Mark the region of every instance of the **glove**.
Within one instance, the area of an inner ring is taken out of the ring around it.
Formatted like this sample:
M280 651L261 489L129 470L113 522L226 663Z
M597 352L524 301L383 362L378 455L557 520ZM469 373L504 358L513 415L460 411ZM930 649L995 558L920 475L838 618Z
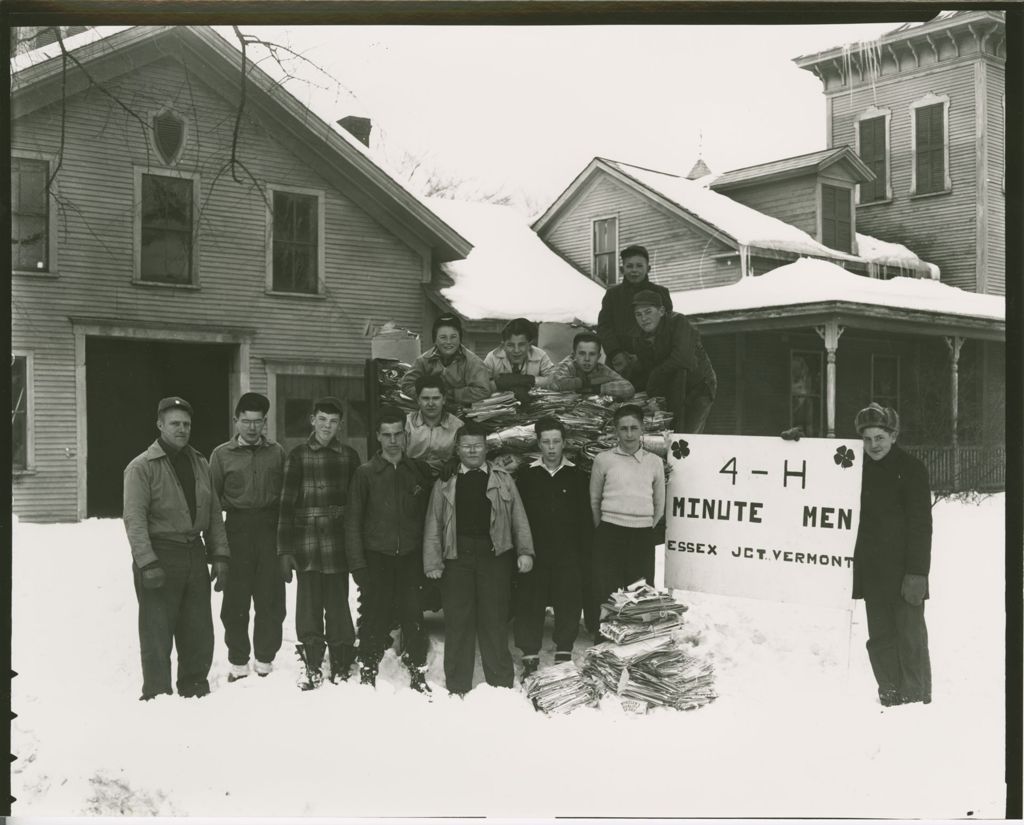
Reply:
M368 568L361 568L357 570L351 571L352 578L361 591L364 591L369 581Z
M148 589L158 589L164 586L166 578L166 574L159 562L152 562L141 570L143 588Z
M284 582L289 583L292 581L292 571L296 570L296 563L293 555L287 554L279 555L279 569Z
M523 573L529 573L533 567L533 557L530 555L522 554L517 557L518 572Z
M212 564L210 576L211 581L214 582L214 591L219 592L223 591L226 587L228 579L228 574L229 566L227 562L219 560L215 560Z
M921 605L927 590L927 576L916 574L905 574L902 581L901 594L902 598L909 604L916 606Z
M621 375L625 372L629 370L633 363L637 360L637 356L624 351L615 354L612 358L610 366L613 370Z
M803 434L801 427L797 426L783 431L780 435L783 440L792 441L799 441Z
M501 391L523 387L528 388L534 386L536 380L536 376L525 374L516 375L509 373L496 375L494 379L495 386Z

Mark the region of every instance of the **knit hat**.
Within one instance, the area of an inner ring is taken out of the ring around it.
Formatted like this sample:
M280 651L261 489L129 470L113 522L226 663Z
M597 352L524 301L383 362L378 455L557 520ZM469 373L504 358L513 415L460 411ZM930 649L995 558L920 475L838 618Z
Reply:
M869 427L877 427L892 433L899 431L900 425L898 413L892 408L884 407L873 401L869 406L858 412L855 419L855 428L859 434Z
M463 334L462 322L459 317L453 314L447 314L439 317L435 320L432 326L432 340L436 340L438 329L443 326L451 327L457 330L461 338Z
M644 306L652 306L660 308L664 307L661 297L655 291L646 289L637 292L632 301L633 307Z
M158 404L158 415L167 410L172 409L182 409L190 415L193 415L193 409L189 402L178 396L174 396L161 399Z

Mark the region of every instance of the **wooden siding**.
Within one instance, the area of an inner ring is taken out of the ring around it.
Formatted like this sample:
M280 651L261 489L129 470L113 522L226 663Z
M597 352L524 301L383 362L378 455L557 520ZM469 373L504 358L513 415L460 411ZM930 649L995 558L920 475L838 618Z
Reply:
M69 316L105 317L121 324L166 324L249 327L257 329L249 355L250 390L267 391L264 359L345 361L358 367L370 353L370 340L363 335L366 322L393 320L405 328L420 329L424 316L421 257L354 204L342 191L329 189L300 154L276 137L274 125L243 119L239 154L260 183L326 190L326 290L323 298L266 295L265 203L251 182L235 183L228 171L219 175L229 155L235 100L222 97L176 59L168 57L109 83L115 93L141 113L154 113L169 103L188 120L186 146L175 168L199 174L201 207L198 236L198 290L133 285L133 166L157 172L163 168L135 122L98 90L81 92L67 103L65 158L56 183L63 207L59 216L59 277L12 276L12 345L35 353L36 474L14 479L13 511L31 520L70 520L76 518L76 485L74 457L76 417L85 411L75 409L74 341ZM61 108L55 103L12 123L12 148L56 154L60 143Z
M817 173L813 173L790 178L742 187L731 188L721 193L764 214L773 216L802 230L815 239L818 233L817 212Z
M619 219L619 249L635 243L644 245L651 253L651 279L673 291L726 285L739 279L739 269L734 258L731 263L714 257L732 251L730 247L682 218L655 204L634 189L599 171L583 187L542 234L542 239L582 272L591 274L591 221L595 218L617 215Z
M985 291L990 294L1005 295L1006 288L1005 231L1005 120L1004 109L1005 83L1005 68L1003 64L987 60L983 67L986 73L987 111L987 167L989 184L987 189L986 206L988 213L988 248L986 287Z
M831 113L830 145L854 144L855 115L873 106L891 109L890 129L892 201L857 206L857 231L885 240L902 243L924 259L940 266L942 282L969 290L976 289L976 205L975 104L973 62L961 59L948 64L891 76L884 76L873 85L830 94L827 103ZM948 124L949 168L952 192L912 198L910 194L912 161L910 104L930 92L949 96Z

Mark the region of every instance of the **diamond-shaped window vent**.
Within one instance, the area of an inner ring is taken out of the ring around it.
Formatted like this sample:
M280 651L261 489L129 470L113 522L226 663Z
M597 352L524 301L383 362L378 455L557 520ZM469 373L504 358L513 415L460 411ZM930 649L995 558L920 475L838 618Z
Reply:
M184 120L172 112L168 111L156 115L153 122L155 143L158 151L164 163L171 164L176 161L182 147L184 136Z

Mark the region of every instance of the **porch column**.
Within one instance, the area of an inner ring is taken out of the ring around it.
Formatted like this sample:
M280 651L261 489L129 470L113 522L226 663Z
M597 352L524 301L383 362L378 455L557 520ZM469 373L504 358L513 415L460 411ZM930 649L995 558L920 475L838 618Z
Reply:
M960 456L958 446L958 363L964 339L958 335L944 338L950 355L951 416L952 430L953 470L953 484L955 492L960 490Z
M844 331L844 327L839 326L838 319L832 318L824 326L816 327L816 332L823 341L827 352L826 397L827 422L827 437L835 437L836 397L836 353L839 339Z

